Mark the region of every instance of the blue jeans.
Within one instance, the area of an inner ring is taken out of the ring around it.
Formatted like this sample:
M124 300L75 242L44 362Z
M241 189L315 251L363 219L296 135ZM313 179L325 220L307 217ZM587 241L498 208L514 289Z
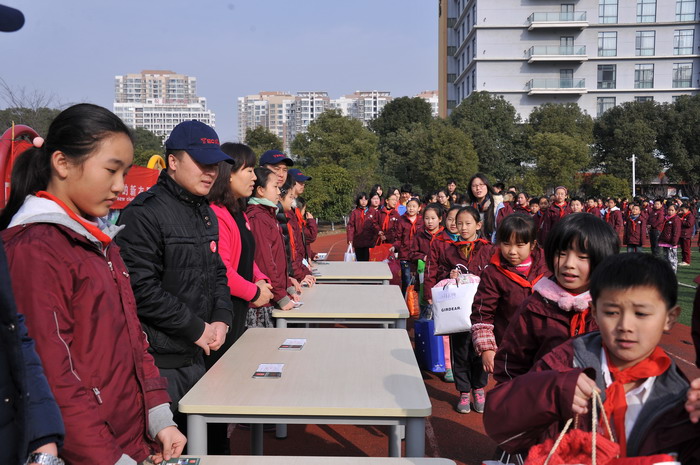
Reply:
M405 298L407 288L412 282L412 275L410 267L409 261L405 260L400 261L401 268L401 272L402 292Z

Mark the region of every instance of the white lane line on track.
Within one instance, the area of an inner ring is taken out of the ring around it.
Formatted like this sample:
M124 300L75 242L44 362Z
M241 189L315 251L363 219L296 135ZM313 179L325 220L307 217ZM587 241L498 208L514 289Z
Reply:
M431 417L426 418L425 426L426 440L428 447L426 453L426 457L442 457L439 453L437 440L435 434L431 421Z

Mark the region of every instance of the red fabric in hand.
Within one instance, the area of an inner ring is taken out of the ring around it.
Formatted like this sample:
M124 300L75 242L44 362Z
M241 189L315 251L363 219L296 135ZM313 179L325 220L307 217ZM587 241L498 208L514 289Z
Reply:
M553 465L576 464L587 465L592 464L592 432L586 432L577 429L573 429L567 432L547 465ZM598 433L596 446L597 452L596 458L598 465L606 465L613 459L619 455L620 448L617 444L599 434ZM542 443L531 448L523 465L543 465L546 459L553 447L555 439L548 439Z

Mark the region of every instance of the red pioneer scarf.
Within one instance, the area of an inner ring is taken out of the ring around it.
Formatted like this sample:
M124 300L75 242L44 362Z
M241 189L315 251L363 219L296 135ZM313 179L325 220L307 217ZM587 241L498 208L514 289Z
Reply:
M111 242L111 238L97 227L96 225L89 222L75 213L62 201L53 195L45 191L40 191L36 193L36 197L51 200L61 207L68 215L72 219L79 223L92 235L102 243L103 247L106 247Z
M524 288L529 288L532 293L532 287L545 275L543 274L536 276L531 282L519 274L507 269L501 265L501 253L497 250L491 258L490 263L494 266L503 274L511 280L517 284Z
M621 456L626 456L625 418L627 409L627 403L624 385L630 383L663 374L671 366L671 360L662 348L657 346L649 356L637 364L622 370L618 369L611 360L608 349L604 347L609 369L613 382L606 390L606 399L604 403L604 407L609 419L612 423L619 443Z

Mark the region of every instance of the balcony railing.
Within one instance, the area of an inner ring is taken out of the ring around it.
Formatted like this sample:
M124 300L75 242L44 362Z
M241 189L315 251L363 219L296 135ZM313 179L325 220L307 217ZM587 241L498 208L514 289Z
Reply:
M527 20L530 29L541 27L555 27L559 28L566 27L571 27L584 28L588 26L586 11L581 12L542 12L532 13Z
M526 85L527 89L530 94L565 93L570 93L579 94L586 93L585 79L569 78L537 78L529 80Z
M533 46L528 50L527 54L529 62L538 61L587 61L586 46Z

